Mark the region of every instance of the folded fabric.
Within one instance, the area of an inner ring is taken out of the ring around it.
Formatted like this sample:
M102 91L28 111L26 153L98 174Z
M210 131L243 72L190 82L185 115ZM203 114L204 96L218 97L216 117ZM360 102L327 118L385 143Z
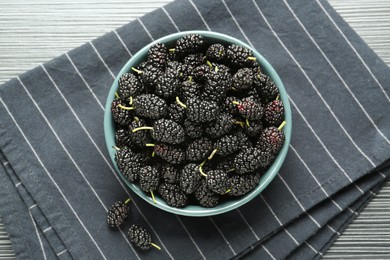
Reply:
M322 257L326 251L347 227L356 217L358 212L362 211L366 205L370 202L370 200L374 195L383 185L377 185L368 193L363 196L350 207L351 210L346 210L341 213L336 217L331 220L327 225L331 226L334 230L329 229L327 226L320 229L316 234L311 237L303 244L299 247L294 250L291 254L286 257L286 259L318 259Z
M272 257L279 259L284 259L294 250L304 244L316 254L320 255L322 247L313 246L308 241L310 237L315 237L319 231L325 228L332 233L337 234L336 230L340 233L340 228L328 224L332 222L345 212L354 214L352 215L357 217L358 211L352 209L355 204L374 195L372 191L383 185L384 180L380 175L376 173L366 176L356 182L356 185L364 185L364 195L360 196L353 193L354 186L350 185L328 199L309 210L309 211L287 225L281 227L279 231L249 248L241 253L238 257L256 256L256 259L266 259ZM290 243L283 243L283 247L279 247L282 241L290 241ZM386 176L390 175L390 170L387 170ZM343 206L339 208L334 206L337 204ZM290 236L290 240L285 238Z
M381 167L390 157L389 69L324 1L235 1L231 0L209 1L179 0L32 70L0 86L0 149L9 168L6 172L8 180L0 183L1 191L7 195L0 198L0 211L14 245L16 255L21 259L27 254L34 259L54 253L60 258L93 259L149 258L154 259L180 258L195 259L202 258L221 259L233 257L273 234L280 228L307 212L344 188L351 185L353 197L364 196L365 183L354 184L355 181ZM293 109L293 135L289 153L279 174L261 195L239 209L219 216L200 218L183 217L164 212L144 202L126 188L114 171L106 151L103 134L103 116L105 99L114 78L126 61L138 50L151 41L169 33L193 29L211 30L228 34L247 42L265 56L279 73L287 89ZM129 220L119 231L112 231L105 223L105 215L112 202L129 195L133 200ZM151 231L155 243L163 249L142 252L132 246L126 238L127 229L133 223L141 224ZM320 212L317 220L326 223L332 218ZM312 234L303 227L297 234L304 237ZM333 207L345 207L349 202L339 200ZM23 221L29 233L21 233L19 224ZM282 242L291 243L293 238L285 236ZM39 239L43 232L47 241ZM45 234L51 230L52 237Z

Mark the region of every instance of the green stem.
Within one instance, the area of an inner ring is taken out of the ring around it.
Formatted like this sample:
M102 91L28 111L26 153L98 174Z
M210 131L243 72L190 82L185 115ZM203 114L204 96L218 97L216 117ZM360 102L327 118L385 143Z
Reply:
M155 205L156 203L157 205L157 202L154 196L154 195L153 191L150 191L152 199Z
M155 152L153 150L152 155L153 158L155 156Z
M119 95L116 91L115 93L115 97L118 98L119 98Z
M218 72L219 69L218 66L215 66L215 72Z
M211 160L214 156L218 150L219 149L214 149L208 158L208 160Z
M237 170L234 168L232 168L227 171L229 172L233 172Z
M127 199L126 200L124 203L127 204L132 200L129 198Z
M134 119L137 123L140 119L139 118L135 116Z
M240 121L236 121L234 122L233 123L233 124L237 124L241 126L242 127L244 127L245 123Z
M128 110L134 110L134 107L127 107L120 104L117 106L121 108L121 109Z
M132 105L133 101L133 99L131 95L130 98L129 104Z
M175 52L175 48L172 48L168 50L171 52Z
M120 150L120 148L116 146L112 146L112 148L118 151Z
M180 101L179 97L177 95L176 97L176 102L181 106L184 108L187 108L187 105L186 105Z
M159 250L161 250L161 248L157 245L153 243L151 243L152 246Z
M239 105L240 103L236 101L232 101L233 104L235 105Z
M279 100L279 94L276 98L276 100Z
M246 124L249 128L250 127L250 123L248 119L246 119Z
M231 189L229 189L224 193L227 194L231 192Z
M256 59L256 57L249 57L246 59L255 61Z
M279 127L278 126L279 131L280 129L281 131L286 124L286 121L283 121Z
M131 69L139 74L142 74L144 72L133 67Z
M204 173L202 168L206 161L206 160L202 162L199 166L199 170L202 176L203 175L205 177L207 177L207 174Z
M209 67L212 68L213 66L211 62L209 61L206 62Z
M192 76L189 76L189 77L188 81L191 82L192 82Z
M140 130L153 130L153 127L145 126L141 127L139 127L132 130L133 134L134 133Z
M154 147L156 145L154 144L148 143L144 146L149 147Z

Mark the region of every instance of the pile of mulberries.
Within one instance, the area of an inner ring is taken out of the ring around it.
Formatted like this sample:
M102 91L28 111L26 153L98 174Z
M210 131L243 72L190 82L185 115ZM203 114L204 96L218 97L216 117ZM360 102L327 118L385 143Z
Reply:
M233 44L209 43L203 36L196 34L188 34L171 44L159 43L151 47L145 60L124 74L119 80L117 94L111 105L111 110L115 124L116 160L119 169L127 180L138 185L156 204L163 200L169 205L175 207L184 207L190 204L205 207L214 207L225 200L231 200L244 195L256 188L263 174L273 162L284 143L285 137L282 129L285 124L284 104L279 97L279 90L273 81L264 71L251 50L243 46ZM143 231L132 230L129 235L142 237ZM149 239L145 238L145 245L135 238L136 243L146 247L150 246ZM109 224L115 225L116 218L111 218ZM118 212L118 219L125 218Z

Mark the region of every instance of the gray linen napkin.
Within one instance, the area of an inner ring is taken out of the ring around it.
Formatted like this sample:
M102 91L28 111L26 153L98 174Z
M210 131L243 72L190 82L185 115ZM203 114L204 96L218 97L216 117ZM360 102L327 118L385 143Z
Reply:
M34 259L53 254L61 258L94 259L149 258L154 259L179 258L231 258L264 240L298 218L306 216L311 209L316 209L319 227L323 226L336 215L321 214L321 209L327 209L321 203L347 186L353 187L348 200L340 199L337 203L342 210L368 190L369 186L355 181L377 169L390 158L389 69L330 7L325 1L199 1L179 0L80 47L14 79L0 87L0 147L7 169L2 169L0 210L19 259L27 255ZM103 106L109 88L116 74L132 54L154 39L167 34L192 29L214 30L239 38L253 46L271 62L283 80L289 94L293 110L293 137L289 153L279 174L262 195L238 210L210 218L195 218L176 216L157 209L139 199L125 188L114 172L105 148L103 133ZM107 227L104 220L106 211L113 201L129 195L133 198L132 211L128 223L116 233ZM162 251L139 252L126 240L126 232L131 223L142 224L150 230L155 242L162 247ZM312 235L313 231L303 227L297 234L302 238ZM292 243L292 237L282 237L283 243ZM379 175L385 177L385 167Z

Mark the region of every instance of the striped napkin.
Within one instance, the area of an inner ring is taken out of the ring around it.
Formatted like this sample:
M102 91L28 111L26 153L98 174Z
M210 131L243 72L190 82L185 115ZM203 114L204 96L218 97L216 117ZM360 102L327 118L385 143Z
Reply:
M245 257L257 259L295 259L318 258L376 192L389 174L390 146L390 70L324 0L274 0L215 0L211 1L191 0L178 0L170 4L32 70L0 86L0 213L5 223L18 258L47 259L176 259L224 259ZM263 54L277 70L285 85L292 105L293 133L289 153L278 175L260 196L238 209L218 216L199 218L177 216L152 207L127 189L116 175L106 150L103 133L103 115L106 96L115 76L130 57L145 45L155 39L174 32L194 29L209 30L224 33L243 40ZM133 200L129 220L118 232L108 228L105 222L106 211L114 201L128 196ZM138 251L125 236L131 223L137 223L146 227L162 250Z

